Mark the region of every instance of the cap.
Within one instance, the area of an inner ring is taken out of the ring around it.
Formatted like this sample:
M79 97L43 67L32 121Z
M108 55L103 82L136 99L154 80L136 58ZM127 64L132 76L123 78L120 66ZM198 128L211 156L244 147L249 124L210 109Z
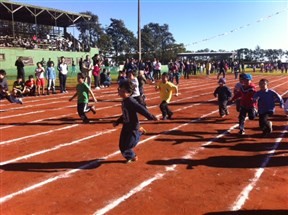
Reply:
M242 79L247 80L252 80L252 75L250 74L243 74Z
M218 83L221 83L226 84L226 79L224 78L220 78L218 81Z

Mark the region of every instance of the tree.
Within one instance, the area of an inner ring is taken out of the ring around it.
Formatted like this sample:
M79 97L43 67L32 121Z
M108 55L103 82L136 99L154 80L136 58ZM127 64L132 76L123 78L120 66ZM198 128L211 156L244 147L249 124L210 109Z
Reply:
M136 52L137 48L137 40L132 32L126 28L124 23L122 20L112 19L111 17L111 23L106 30L107 35L111 38L112 44L112 52L115 57L116 62L118 61L119 55L123 55L127 56L131 54Z
M161 58L163 58L167 50L167 49L171 49L171 45L173 45L175 41L173 37L172 33L169 32L169 26L166 24L162 25L162 26L157 23L150 23L146 25L145 25L141 31L142 39L142 43L143 53L145 53L151 56L159 58L160 60L164 60Z
M99 47L99 45L101 46L100 42L99 44L100 36L103 35L103 29L101 28L101 24L99 23L99 19L97 15L96 15L91 12L87 11L88 12L82 12L79 14L83 14L91 16L91 19L88 21L83 21L76 24L76 28L78 29L80 33L79 36L79 40L84 44L90 47Z

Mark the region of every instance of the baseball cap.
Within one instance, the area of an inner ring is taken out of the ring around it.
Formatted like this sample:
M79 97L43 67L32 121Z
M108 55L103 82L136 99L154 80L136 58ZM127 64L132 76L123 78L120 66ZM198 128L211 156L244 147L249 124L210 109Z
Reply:
M247 80L252 80L252 75L250 74L243 74L242 79Z

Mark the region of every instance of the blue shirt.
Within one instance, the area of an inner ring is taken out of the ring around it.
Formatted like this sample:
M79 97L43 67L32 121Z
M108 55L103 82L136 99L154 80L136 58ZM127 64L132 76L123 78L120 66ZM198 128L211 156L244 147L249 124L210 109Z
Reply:
M56 72L54 68L55 67L48 67L46 70L46 78L49 79L56 79Z
M282 98L278 93L273 90L268 89L264 91L261 91L263 90L258 91L254 94L253 99L256 101L258 101L258 110L259 114L262 114L272 112L274 113L275 111L275 102L280 102L280 106L283 106L284 102Z

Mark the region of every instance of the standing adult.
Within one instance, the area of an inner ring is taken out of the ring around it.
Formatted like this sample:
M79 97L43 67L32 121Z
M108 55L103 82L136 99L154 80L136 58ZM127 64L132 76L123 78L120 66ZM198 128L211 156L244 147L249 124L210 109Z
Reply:
M24 64L23 59L21 56L16 60L15 65L17 68L17 79L20 78L22 78L22 81L25 82L25 75Z
M68 71L68 66L65 61L65 57L63 55L60 59L60 61L58 67L59 75L60 89L60 93L68 93L68 91L66 89L66 83Z
M82 70L81 70L85 77L85 81L88 85L90 88L91 86L92 71L93 67L92 60L91 60L89 55L86 55L86 57L84 61L83 62L82 66Z

